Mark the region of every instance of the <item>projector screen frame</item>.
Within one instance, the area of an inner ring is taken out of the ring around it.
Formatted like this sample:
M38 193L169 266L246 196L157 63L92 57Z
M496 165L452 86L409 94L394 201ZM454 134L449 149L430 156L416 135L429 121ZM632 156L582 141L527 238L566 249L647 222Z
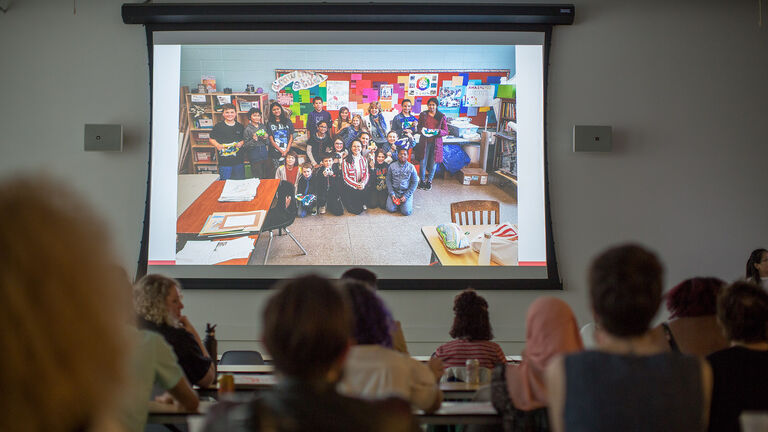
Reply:
M245 5L123 4L123 22L144 24L146 31L149 69L150 111L150 131L152 127L153 56L154 32L178 31L281 30L299 29L304 30L333 30L337 31L368 30L373 23L381 30L400 30L403 24L377 12L387 12L386 8L397 4L366 4L323 4L329 6L328 13L315 15L312 21L300 21L280 20L286 17L278 14L281 10L275 10L274 20L269 20L265 11L260 11L259 18L266 21L245 22L232 19L224 21L227 15L220 10L233 11L232 7ZM562 17L548 22L537 15L539 21L534 24L522 24L520 18L510 18L505 22L497 18L485 23L476 21L478 16L456 15L434 17L428 8L420 7L407 23L415 25L408 32L445 31L448 23L451 31L474 32L483 31L526 32L540 32L544 34L543 55L543 118L544 208L546 239L547 279L379 279L379 288L387 290L460 290L470 286L477 289L502 290L562 290L563 286L559 274L554 245L549 194L548 158L546 120L549 56L553 24L572 24L574 9L572 5L540 5L540 9L551 12L553 7L569 11L570 21L563 22ZM268 289L279 279L244 277L240 278L177 278L186 289ZM151 195L152 144L150 135L147 186L142 237L136 275L137 279L147 273L150 199ZM363 5L367 13L354 15L361 21L347 22L339 21L339 15L333 13L351 6ZM291 3L292 8L318 4ZM219 17L222 21L210 21L211 16ZM537 9L536 4L523 7ZM150 14L151 9L157 11L157 15ZM497 17L504 13L486 15ZM523 16L523 22L532 20ZM501 9L504 5L491 5ZM477 7L488 7L487 3Z

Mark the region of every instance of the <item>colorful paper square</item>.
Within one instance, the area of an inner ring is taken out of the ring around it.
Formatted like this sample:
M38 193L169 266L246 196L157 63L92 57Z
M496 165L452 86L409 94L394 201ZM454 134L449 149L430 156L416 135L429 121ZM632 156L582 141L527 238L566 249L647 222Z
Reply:
M351 74L350 79L353 80L362 80L362 74L358 74L360 73L356 74Z

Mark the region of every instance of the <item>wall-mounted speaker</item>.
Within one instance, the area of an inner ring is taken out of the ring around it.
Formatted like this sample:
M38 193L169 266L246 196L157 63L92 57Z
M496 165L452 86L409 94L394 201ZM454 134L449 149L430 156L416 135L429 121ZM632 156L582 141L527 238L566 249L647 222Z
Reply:
M123 148L123 142L122 125L116 124L85 124L84 133L84 151L115 151L120 152Z
M576 125L573 129L573 152L610 152L612 149L612 126L592 126Z

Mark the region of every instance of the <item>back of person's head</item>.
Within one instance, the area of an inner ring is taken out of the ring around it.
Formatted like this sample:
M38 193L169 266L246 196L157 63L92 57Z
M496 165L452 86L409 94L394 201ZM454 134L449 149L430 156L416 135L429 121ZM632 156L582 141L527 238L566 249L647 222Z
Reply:
M311 275L285 281L278 285L266 305L263 315L263 341L274 362L276 369L285 375L305 380L321 379L346 352L351 336L351 313L342 296L327 279Z
M354 319L353 330L353 337L358 345L379 345L390 348L392 347L391 330L391 320L389 312L383 302L368 284L354 279L342 280L341 290L351 305Z
M630 244L611 248L598 255L592 263L589 273L589 285L591 306L597 323L607 332L615 336L624 337L639 336L648 330L651 321L657 312L661 301L663 268L655 254L637 245Z
M160 325L164 324L174 326L178 325L178 320L168 311L166 300L174 289L181 289L179 282L174 279L158 274L148 274L141 278L136 284L134 288L134 306L138 317L154 323Z
M717 318L728 340L748 343L768 341L767 333L768 317L768 294L761 287L749 282L735 282L722 290L717 300Z
M488 302L473 289L468 289L463 291L455 297L453 310L455 314L453 324L449 334L453 338L458 338L470 340L489 340L493 339L493 335L488 312Z
M745 277L749 280L755 283L759 283L761 279L760 273L756 266L762 262L765 254L768 254L768 250L763 248L759 248L752 251L746 265L746 273Z
M368 284L375 289L377 282L377 278L376 274L369 270L364 268L357 267L349 269L342 274L341 279L348 279L360 281Z
M0 265L0 346L4 350L0 378L4 391L0 392L0 405L4 414L0 417L0 431L55 431L92 430L114 405L124 382L123 369L128 350L124 330L130 311L129 297L124 285L116 283L115 264L104 225L81 199L58 182L22 178L0 184L0 249L3 255Z
M725 285L725 282L718 278L712 277L696 277L684 281L677 285L664 295L666 302L666 307L670 314L670 318L682 318L715 315L716 311L716 300L721 288Z

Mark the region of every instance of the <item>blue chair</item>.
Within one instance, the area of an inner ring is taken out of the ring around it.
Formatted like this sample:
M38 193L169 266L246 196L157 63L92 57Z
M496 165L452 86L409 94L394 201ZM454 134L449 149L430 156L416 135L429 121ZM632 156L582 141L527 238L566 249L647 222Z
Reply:
M219 365L264 365L265 363L263 357L258 351L242 350L231 350L223 353L219 362Z

